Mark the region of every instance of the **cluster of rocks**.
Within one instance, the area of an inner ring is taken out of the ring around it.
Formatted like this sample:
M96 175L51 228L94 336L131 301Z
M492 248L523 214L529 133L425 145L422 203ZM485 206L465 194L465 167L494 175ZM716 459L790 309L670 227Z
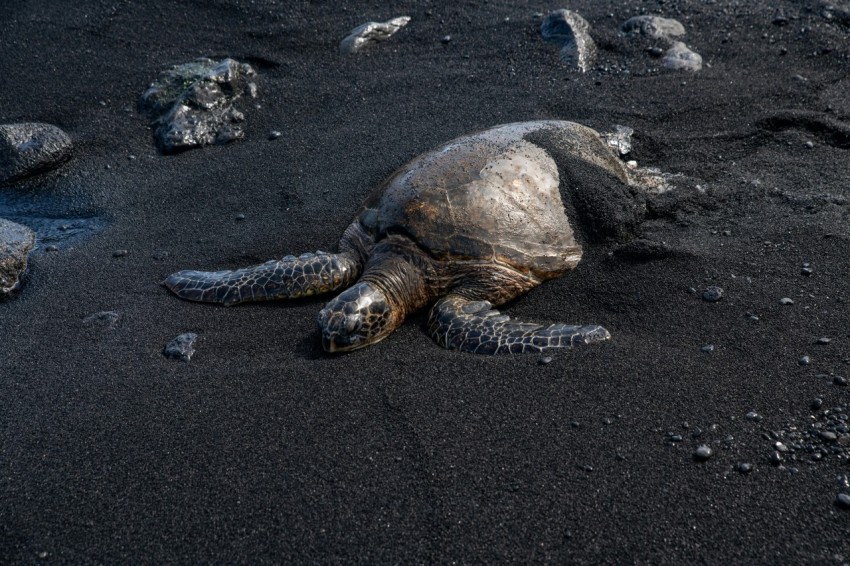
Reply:
M248 64L228 58L218 62L204 57L192 62L173 66L159 75L142 96L139 103L140 109L154 119L156 140L162 152L170 152L213 144L223 144L245 137L240 124L246 119L243 113L235 108L234 104L243 94L255 99L257 95L257 86L253 79L257 72Z
M627 36L640 36L663 43L667 50L654 46L649 50L650 54L662 57L661 66L669 70L699 71L702 67L702 57L693 51L683 42L677 39L686 34L684 26L678 20L657 16L643 15L631 18L622 24L621 31ZM576 12L564 9L560 9L552 12L544 19L540 29L544 41L559 45L561 60L566 65L584 72L590 69L596 58L598 50L590 34L590 24Z
M778 466L792 466L807 462L812 463L828 458L836 459L844 463L850 463L850 404L843 404L827 409L820 410L824 402L819 398L812 401L812 408L818 411L805 426L790 424L779 430L765 431L762 437L771 443L769 461Z
M0 125L0 185L10 184L33 175L54 169L70 158L72 146L69 136L59 128L50 124L36 123L18 123L12 124ZM0 217L0 299L6 298L19 288L21 276L26 269L28 257L35 244L35 234L30 228Z

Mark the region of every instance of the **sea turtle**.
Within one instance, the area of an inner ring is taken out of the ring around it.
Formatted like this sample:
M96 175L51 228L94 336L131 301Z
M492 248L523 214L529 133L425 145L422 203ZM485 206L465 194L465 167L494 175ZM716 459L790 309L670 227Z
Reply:
M594 130L573 122L549 120L501 125L456 139L411 161L397 171L372 194L340 240L338 253L319 252L283 258L248 268L215 272L181 271L170 275L163 284L182 299L230 305L250 301L303 297L349 287L324 307L318 317L324 349L330 352L350 351L378 342L400 325L406 316L435 301L428 322L428 331L442 347L483 354L540 352L610 339L610 333L601 326L554 324L548 326L514 321L494 308L575 267L583 253L565 209L566 200L572 216L584 213L597 228L609 220L603 210L610 191L634 196L637 176L625 166L610 142ZM613 220L614 229L633 221L626 212ZM577 199L575 191L584 187L583 197Z

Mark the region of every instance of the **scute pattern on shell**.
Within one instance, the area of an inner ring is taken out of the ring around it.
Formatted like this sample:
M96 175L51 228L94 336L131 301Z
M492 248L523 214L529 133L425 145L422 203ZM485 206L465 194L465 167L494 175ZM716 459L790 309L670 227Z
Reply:
M377 239L394 232L406 234L434 257L441 260L493 260L543 279L554 277L575 266L581 258L581 248L576 241L561 198L558 168L550 155L542 148L526 140L526 136L542 130L549 130L572 141L568 145L577 146L580 156L600 166L609 168L614 156L596 132L578 124L561 121L539 121L504 125L456 139L411 161L379 188L359 216L361 222Z

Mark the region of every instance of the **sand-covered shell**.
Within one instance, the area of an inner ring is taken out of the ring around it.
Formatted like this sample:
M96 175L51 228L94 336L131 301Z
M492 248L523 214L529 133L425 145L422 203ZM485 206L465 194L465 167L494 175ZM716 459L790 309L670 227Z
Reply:
M547 150L530 140L540 136L554 138L574 156L608 170L626 180L625 169L596 131L575 123L563 121L536 121L504 125L455 139L434 150L419 156L401 168L369 198L359 216L361 223L378 240L390 233L406 234L431 255L442 260L486 260L497 261L544 279L556 276L575 266L581 258L581 247L576 240L562 200L558 165Z

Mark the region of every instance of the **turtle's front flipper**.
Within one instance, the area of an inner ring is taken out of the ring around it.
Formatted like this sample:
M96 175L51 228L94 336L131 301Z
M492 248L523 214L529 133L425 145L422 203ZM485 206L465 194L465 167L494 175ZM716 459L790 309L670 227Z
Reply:
M305 254L299 257L287 256L280 260L272 260L261 265L230 271L207 272L195 271L180 271L169 276L163 284L180 298L195 301L220 303L230 305L243 302L301 297L328 292L351 285L358 277L362 268L359 258L353 253L332 254L320 252L314 254Z
M431 311L429 319L429 332L440 345L446 348L481 354L522 353L536 353L558 348L567 348L609 339L610 333L601 326L592 325L582 326L555 324L548 326L512 321L507 315L503 315L487 301L474 301L453 293L438 301Z

